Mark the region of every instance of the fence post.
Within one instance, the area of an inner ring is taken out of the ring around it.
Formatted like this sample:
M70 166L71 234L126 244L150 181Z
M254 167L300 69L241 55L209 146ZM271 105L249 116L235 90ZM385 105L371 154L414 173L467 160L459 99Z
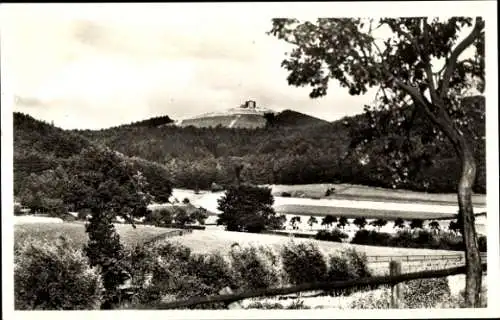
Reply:
M391 286L391 308L398 309L402 308L401 307L402 285L402 283L399 283ZM401 274L401 262L399 261L390 261L390 276L396 276Z

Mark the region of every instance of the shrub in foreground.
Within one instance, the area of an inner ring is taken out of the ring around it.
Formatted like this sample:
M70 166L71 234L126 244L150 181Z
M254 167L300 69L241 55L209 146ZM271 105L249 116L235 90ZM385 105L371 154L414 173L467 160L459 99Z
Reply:
M283 269L290 283L295 284L300 284L321 281L326 278L327 270L327 265L324 257L319 248L312 243L302 243L296 244L292 242L292 243L285 245L282 249L281 254L283 266Z
M450 291L447 278L432 278L430 279L421 279L409 281L404 283L403 286L402 308L408 308L412 309L417 308L440 308L450 300ZM391 288L382 288L376 291L369 292L354 300L350 303L350 307L356 309L389 309L391 306Z
M230 255L232 268L233 268L239 287L249 290L254 289L261 289L275 287L280 284L280 273L278 257L270 249L263 247L247 247L236 250L232 250Z
M431 278L429 279L419 279L405 282L403 285L404 296L403 303L405 308L434 308L439 304L449 299L450 295L450 290L447 278Z
M14 281L15 301L15 309L20 310L87 310L98 309L102 302L103 285L98 270L90 267L88 260L81 251L76 249L69 243L62 240L57 244L50 244L32 240L24 242L15 257Z

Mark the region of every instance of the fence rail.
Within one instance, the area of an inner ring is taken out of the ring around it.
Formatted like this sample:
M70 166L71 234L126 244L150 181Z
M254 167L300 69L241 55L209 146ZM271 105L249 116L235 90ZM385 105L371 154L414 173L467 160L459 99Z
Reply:
M412 280L432 278L438 278L461 274L465 273L465 266L451 268L440 270L415 272L404 274L385 276L379 276L343 281L311 283L288 287L266 289L250 291L234 294L226 294L213 296L195 297L183 300L179 300L171 302L163 302L152 305L146 305L140 306L136 309L156 309L160 310L169 309L177 309L212 303L224 303L228 304L250 298L284 295L308 291L331 290L339 290L360 287L367 287L372 288L387 285L394 286L400 283ZM487 264L482 264L484 272L487 270Z
M442 255L399 255L377 256L367 256L368 262L371 263L379 263L394 261L410 262L421 261L425 261L448 260L464 260L465 258L464 254L444 254ZM487 253L481 253L481 257L482 261L486 261Z

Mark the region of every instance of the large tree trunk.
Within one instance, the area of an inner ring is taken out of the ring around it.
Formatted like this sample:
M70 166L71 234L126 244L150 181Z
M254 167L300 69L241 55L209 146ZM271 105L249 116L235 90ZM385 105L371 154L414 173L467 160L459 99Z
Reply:
M476 176L476 163L472 151L463 137L458 138L460 144L458 149L461 162L461 177L458 186L458 200L463 226L463 238L465 246L466 268L466 277L465 302L468 307L480 307L480 294L482 283L482 271L481 258L479 250L475 225L475 220L472 203L472 189Z

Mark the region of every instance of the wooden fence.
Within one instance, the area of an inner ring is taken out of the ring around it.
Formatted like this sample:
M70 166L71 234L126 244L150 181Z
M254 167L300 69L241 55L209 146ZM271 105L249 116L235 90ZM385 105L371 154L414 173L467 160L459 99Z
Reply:
M461 274L465 273L465 266L458 267L439 270L416 272L404 274L400 274L401 266L399 262L393 261L390 264L391 275L387 276L379 276L343 281L308 283L295 286L248 291L234 294L232 293L212 296L194 297L188 299L169 302L163 302L152 305L143 305L136 308L139 309L154 309L158 310L171 309L184 309L199 305L215 303L224 303L227 305L250 298L277 296L309 291L341 290L345 289L354 288L360 289L365 288L373 289L382 286L391 286L391 308L398 308L400 305L402 291L399 285L404 282L419 279L438 278ZM484 262L483 270L487 271L487 266Z

